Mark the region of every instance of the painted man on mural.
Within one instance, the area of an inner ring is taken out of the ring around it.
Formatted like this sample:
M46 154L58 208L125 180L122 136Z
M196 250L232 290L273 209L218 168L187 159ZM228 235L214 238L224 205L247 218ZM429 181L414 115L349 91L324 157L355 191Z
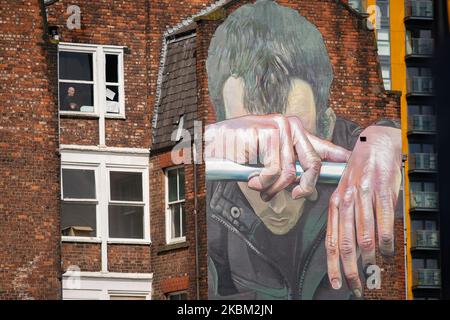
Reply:
M248 181L207 181L209 298L214 299L347 299L364 297L364 268L375 264L375 246L386 256L394 256L394 217L401 184L401 134L396 122L388 120L378 122L364 129L352 122L336 117L332 109L327 106L333 77L332 67L321 32L296 11L267 0L260 0L254 4L242 6L229 16L218 28L210 45L207 63L210 96L215 108L218 123L206 127L207 160L225 154L222 158L243 164L249 164L252 156L256 154L259 165L264 167L260 174L250 177ZM338 186L318 183L321 164L325 162L348 163ZM226 138L229 143L233 130L244 151L222 142ZM295 162L299 162L305 172L300 178L296 176Z

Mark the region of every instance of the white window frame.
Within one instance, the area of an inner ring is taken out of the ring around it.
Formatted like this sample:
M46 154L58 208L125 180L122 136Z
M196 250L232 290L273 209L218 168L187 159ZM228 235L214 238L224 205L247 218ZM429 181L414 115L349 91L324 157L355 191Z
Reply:
M148 180L148 169L145 169L127 166L114 165L110 165L106 164L106 170L107 174L106 175L108 190L106 191L108 194L107 212L108 218L108 227L109 225L109 204L137 206L143 207L143 226L144 228L143 233L144 239L112 238L109 235L109 229L108 232L108 243L129 243L140 242L143 240L149 239L149 229L145 226L149 225L147 212L149 212L148 203ZM122 172L141 173L142 177L142 183L143 201L116 201L111 200L110 172ZM147 180L146 182L145 176L147 176Z
M186 236L178 237L176 238L172 236L172 216L170 208L170 205L174 205L178 204L185 203L186 199L186 192L185 195L185 199L181 200L174 201L169 203L169 183L168 172L173 170L184 169L183 165L177 166L166 168L164 172L165 178L165 195L166 217L166 244L170 244L181 243L186 241ZM179 196L179 176L177 173L177 193ZM186 234L186 231L185 232L180 225L182 232L180 232ZM186 212L183 213L187 219ZM186 175L185 178L186 180Z
M67 241L92 242L101 242L101 228L102 228L100 219L101 219L100 215L99 196L99 165L86 163L84 164L62 164L60 170L61 184L61 202L71 203L90 204L96 204L96 236L94 237L65 236L61 236L63 241ZM95 185L96 199L80 199L64 198L63 181L63 169L80 170L90 170L94 171Z
M146 300L151 300L153 288L152 289L153 273L126 273L104 272L86 272L82 271L75 274L68 272L62 275L62 288L63 300L110 300L111 296L128 296L145 297Z
M99 117L102 112L106 118L117 119L125 119L125 101L124 78L124 47L118 46L70 43L69 43L60 43L58 47L58 106L60 115L87 117ZM90 53L92 54L93 67L93 90L94 112L71 111L61 110L59 86L60 82L87 83L91 84L91 81L78 81L67 79L59 80L59 52ZM105 65L106 67L106 54L118 55L118 60L119 112L118 114L106 113L106 86L110 84L106 82Z
M65 151L61 150L61 171L68 168L72 169L79 168L87 169L96 168L96 195L98 203L97 206L97 235L95 238L89 237L83 237L61 236L63 242L89 242L98 243L106 240L108 244L151 244L150 233L150 217L149 194L149 174L148 155L144 153L138 155L118 154L115 151L111 152L91 152L84 150ZM143 214L143 226L144 230L142 239L118 239L109 237L109 214L108 207L110 198L109 171L132 172L138 172L142 174L142 183L143 201L138 203L144 207ZM63 195L62 184L62 173L61 176L61 200Z

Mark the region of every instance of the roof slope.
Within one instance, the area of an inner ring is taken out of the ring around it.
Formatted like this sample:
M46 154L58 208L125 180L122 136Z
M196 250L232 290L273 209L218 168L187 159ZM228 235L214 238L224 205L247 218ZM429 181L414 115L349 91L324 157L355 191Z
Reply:
M177 143L171 140L172 133L178 129L180 118L184 115L184 124L183 128L188 130L193 136L194 120L196 119L197 107L197 86L196 63L196 40L195 35L187 38L168 43L162 77L160 102L157 109L156 122L153 131L153 140L152 151L168 148L173 146Z

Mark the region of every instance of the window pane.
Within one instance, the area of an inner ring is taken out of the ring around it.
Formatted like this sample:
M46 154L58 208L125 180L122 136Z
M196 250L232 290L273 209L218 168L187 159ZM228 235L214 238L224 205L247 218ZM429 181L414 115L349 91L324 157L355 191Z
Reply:
M420 106L415 105L411 105L409 106L408 107L408 113L410 116L415 115L421 114L420 113Z
M106 87L106 111L109 113L120 113L119 96L119 86L109 85L107 86Z
M412 153L420 153L421 151L421 146L420 144L416 144L412 143L410 144L409 145L409 152Z
M423 191L428 192L435 192L436 190L436 184L433 182L425 182L423 185Z
M95 172L92 170L65 169L62 169L63 187L63 197L71 199L96 199L95 184Z
M182 223L181 231L181 235L182 237L186 235L186 216L185 212L184 203L182 203L181 206L180 211L181 209L181 225Z
M71 236L96 237L96 204L77 204L62 202L61 207L61 227L62 235Z
M185 198L185 175L184 168L182 168L178 170L179 172L179 199L181 200Z
M184 293L169 294L169 300L187 300L187 293L183 292Z
M178 194L177 187L177 171L179 170L169 170L167 174L168 176L168 182L169 202L177 201L178 199L178 197L177 192Z
M107 101L114 101L118 102L119 100L119 87L114 85L109 85L107 86L106 87L106 97Z
M109 82L118 83L118 55L116 55L106 54L106 65L105 69L106 73L106 82Z
M144 239L143 207L127 206L109 205L109 237L112 238L135 239Z
M59 52L59 79L72 80L93 81L93 73L92 54L90 53Z
M427 259L426 262L426 268L429 269L438 269L438 261L435 259Z
M423 230L423 221L421 220L412 220L411 222L412 230L414 231L419 230Z
M142 180L142 174L134 172L110 172L110 180L111 196L111 200L116 201L143 201Z
M431 106L430 106L424 105L426 106L422 106L422 110L421 114L428 115L433 115L434 113L434 108Z
M418 192L423 191L423 187L421 182L410 182L410 190L413 192Z
M60 110L65 111L75 111L90 112L94 112L94 103L93 84L63 83L59 83L59 92Z
M413 259L412 266L413 264L413 269L422 269L426 266L425 265L424 259Z
M425 230L437 230L437 226L435 221L426 220L425 223Z
M177 238L181 237L180 220L180 211L181 207L180 203L175 205L170 205L171 217L172 224L171 229L171 237L173 238Z
M423 148L422 148L424 153L434 153L434 145L430 144L423 144Z

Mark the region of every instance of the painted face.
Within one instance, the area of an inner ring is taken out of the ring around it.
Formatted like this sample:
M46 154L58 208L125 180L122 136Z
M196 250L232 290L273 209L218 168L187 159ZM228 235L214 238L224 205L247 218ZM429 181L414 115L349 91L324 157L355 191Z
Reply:
M296 225L302 214L306 199L293 200L291 196L291 191L285 190L278 193L270 202L265 202L260 198L260 193L248 188L247 183L239 181L238 185L249 202L256 214L270 231L277 235L283 235L287 233ZM290 91L288 97L286 110L284 116L296 116L300 118L304 127L310 132L316 134L316 107L313 92L311 86L306 82L300 79L293 79ZM225 83L223 90L224 103L226 116L227 119L244 116L249 114L244 107L244 81L240 78L230 77Z

